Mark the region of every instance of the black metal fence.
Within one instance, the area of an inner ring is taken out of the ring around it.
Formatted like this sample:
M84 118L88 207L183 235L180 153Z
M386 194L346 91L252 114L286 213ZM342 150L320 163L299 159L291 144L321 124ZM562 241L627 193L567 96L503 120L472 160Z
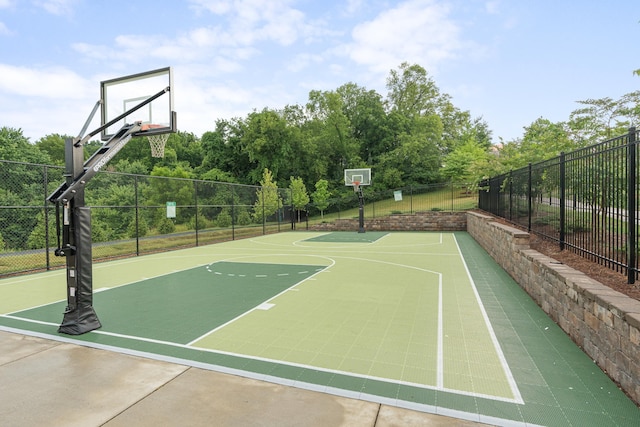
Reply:
M137 255L185 247L195 246L244 237L291 230L293 225L290 190L196 180L105 172L100 172L86 187L86 205L91 207L93 254L95 260ZM0 161L0 277L12 274L63 267L65 259L53 255L58 245L56 207L44 199L63 182L64 168L7 161Z
M566 249L627 275L628 283L634 283L638 276L638 158L637 154L638 134L635 128L630 128L627 134L541 162L483 181L479 194L479 208L506 219L532 232L557 242L561 249Z

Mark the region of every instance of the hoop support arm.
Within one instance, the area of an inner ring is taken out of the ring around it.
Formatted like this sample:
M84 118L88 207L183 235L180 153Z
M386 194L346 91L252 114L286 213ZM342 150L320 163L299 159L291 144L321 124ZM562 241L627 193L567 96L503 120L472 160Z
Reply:
M93 131L76 143L76 145L84 145L94 136L136 111L168 92L171 90L169 86L164 89L153 95L125 112L112 120L99 127ZM94 111L91 116L92 117L95 113L96 107L94 107ZM98 105L104 101L100 100L97 105Z
M65 182L46 199L53 203L66 203L74 197L76 192L84 188L91 178L99 171L129 142L133 135L141 129L141 123L139 122L130 125L125 125L108 141L85 162L83 166L83 171L74 178L71 183ZM82 146L75 143L73 149L82 149Z

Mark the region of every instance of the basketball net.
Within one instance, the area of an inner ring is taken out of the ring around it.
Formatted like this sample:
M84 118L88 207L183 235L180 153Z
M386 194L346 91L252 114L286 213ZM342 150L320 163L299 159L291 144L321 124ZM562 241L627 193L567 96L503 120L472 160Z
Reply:
M164 158L164 149L170 133L165 133L163 134L150 135L146 137L149 141L151 149L151 153L152 157L159 158Z
M354 181L353 184L354 192L358 192L360 188L360 181Z

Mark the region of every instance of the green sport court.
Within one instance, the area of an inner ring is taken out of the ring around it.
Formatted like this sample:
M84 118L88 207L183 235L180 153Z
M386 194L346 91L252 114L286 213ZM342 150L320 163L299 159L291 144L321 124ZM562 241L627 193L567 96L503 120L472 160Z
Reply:
M288 232L93 265L94 306L103 326L99 330L73 337L56 333L65 307L65 270L2 279L0 283L0 329L195 366L291 386L498 425L589 426L640 426L640 410L543 312L467 233L403 232Z

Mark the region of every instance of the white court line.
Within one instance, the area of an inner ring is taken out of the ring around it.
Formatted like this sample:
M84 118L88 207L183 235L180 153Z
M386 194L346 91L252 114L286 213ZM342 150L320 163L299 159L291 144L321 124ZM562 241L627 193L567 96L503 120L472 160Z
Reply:
M291 290L302 283L313 278L317 275L321 273L330 269L335 264L335 260L328 257L320 257L328 260L331 262L330 265L323 267L322 269L298 282L274 296L262 302L257 306L253 308L208 332L193 340L186 345L191 346L195 343L202 339L203 339L219 330L256 310L262 305L267 304L281 295Z
M460 254L460 259L461 259L470 282L478 305L481 311L483 318L496 352L508 381L516 402L520 404L525 404L514 377L507 362L489 318L481 299L474 281L469 270L461 250L456 239L455 235L452 235L457 248Z
M162 344L170 346L230 355L249 359L262 360L287 365L296 366L350 376L372 379L378 379L382 381L450 392L465 395L481 397L515 403L524 403L490 323L457 241L453 235L458 252L466 271L492 340L509 381L514 399L444 388L443 321L442 274L438 272L408 265L365 258L334 256L333 258L343 258L392 265L437 274L439 278L437 349L437 383L435 387L431 386L386 378L381 378L351 373L344 371L317 368L316 366L263 358L197 347L193 347L194 343L242 317L282 294L290 290L304 281L298 283L254 308L196 339L185 345L158 340L113 333L97 330L92 333ZM9 315L3 315L2 317L18 319L27 322L56 326L56 324L31 320ZM232 259L252 258L264 256L270 257L274 254L260 255L248 255L224 259L215 262L228 261ZM327 271L336 263L333 259L316 255L320 258L331 259L332 265L323 267L325 268L304 280L309 280L322 271ZM440 244L443 240L443 234L440 233ZM312 256L310 255L294 254L298 256ZM125 286L136 282L119 285ZM211 265L216 262L201 265ZM157 277L165 275L160 273Z
M438 307L438 314L437 337L437 387L440 389L444 389L444 356L443 329L443 303L442 274L439 274Z
M72 344L155 360L200 368L283 385L318 391L318 385L277 377L262 373L249 371L187 359L137 350L94 342L77 340L70 336L55 335L7 327L0 325L0 331L4 331L66 343ZM433 390L436 388L422 384L394 380L387 378L356 374L346 371L326 369L310 365L298 364L292 362L256 357L235 353L190 347L186 345L95 330L89 333L107 335L137 341L142 341L166 345L172 347L181 348L193 351L201 351L209 353L227 355L252 360L259 360L284 365L310 369L352 377L377 380L392 384L398 384ZM387 399L375 395L359 392L354 396L354 392L329 386L323 386L322 391L335 395L376 402L380 399ZM432 410L426 410L426 408L435 409L429 405L396 399L392 400L389 404L425 412L436 413ZM519 403L509 399L495 396L464 392L453 389L436 389L440 391L485 398L510 403ZM524 426L524 424L505 419L509 423L504 425ZM468 413L471 420L477 419L477 413ZM37 323L27 319L19 319L28 322ZM526 426L533 427L533 423Z

